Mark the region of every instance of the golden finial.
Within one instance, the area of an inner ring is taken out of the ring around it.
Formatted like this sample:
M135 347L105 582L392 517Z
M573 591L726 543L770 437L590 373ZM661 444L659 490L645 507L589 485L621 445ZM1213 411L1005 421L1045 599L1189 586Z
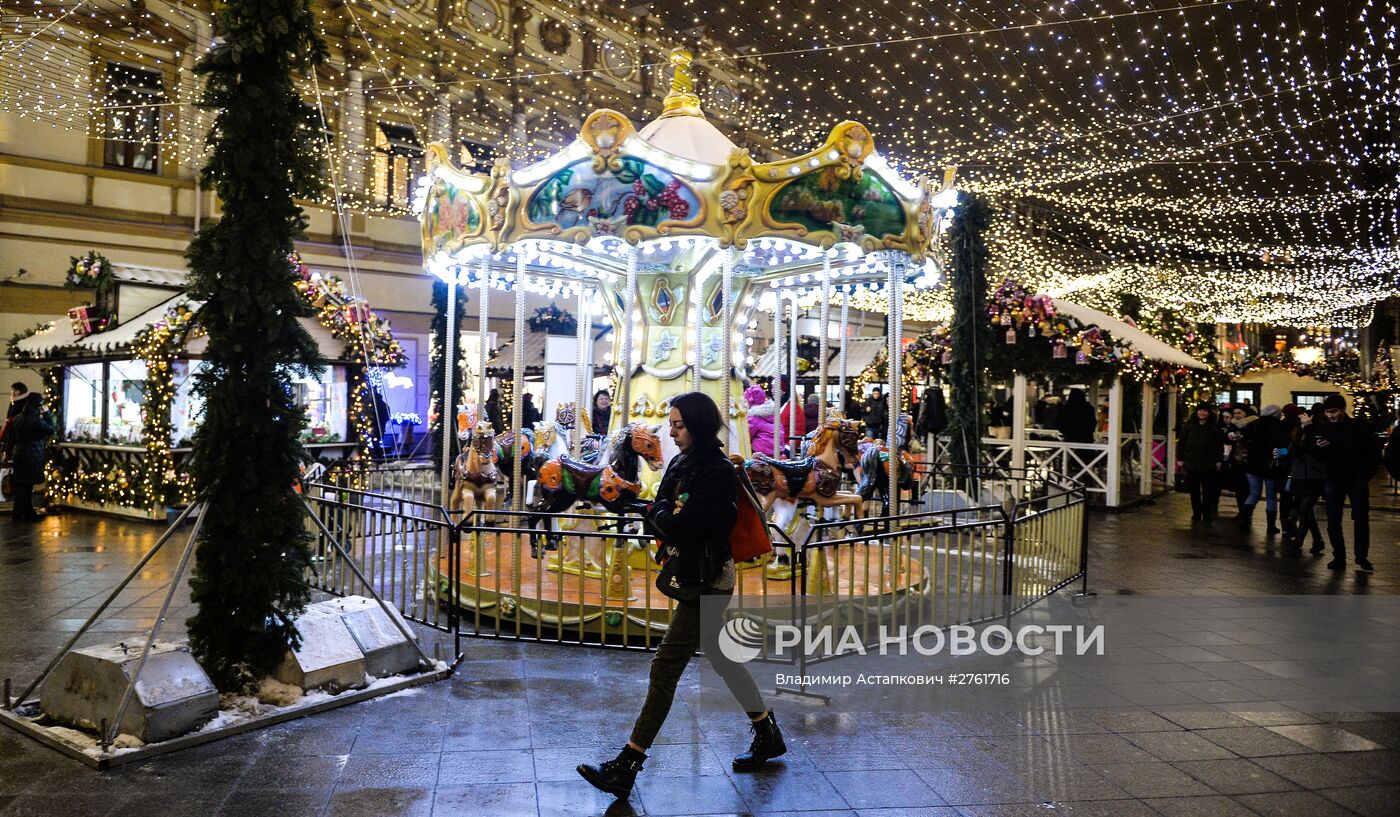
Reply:
M694 85L691 67L693 56L683 48L676 48L670 53L669 61L673 69L670 90L663 102L663 117L683 115L703 116L698 96L694 92Z

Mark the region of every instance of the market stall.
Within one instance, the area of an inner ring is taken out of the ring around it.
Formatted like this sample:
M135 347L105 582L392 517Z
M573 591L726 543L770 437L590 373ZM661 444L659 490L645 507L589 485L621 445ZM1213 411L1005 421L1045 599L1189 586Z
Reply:
M114 264L99 258L108 269L102 287L94 287L95 304L45 322L13 343L8 354L20 365L41 370L46 386L45 399L59 426L59 439L50 446L47 491L50 503L156 519L193 498L191 481L184 467L203 404L195 386L206 340L198 326L200 303L184 292L184 272ZM387 322L377 317L363 300L350 294L344 282L299 265L298 287L314 315L298 319L321 351L319 371L298 371L291 376L296 402L306 413L305 447L314 458L331 465L366 458L377 437L368 372L402 363L402 352Z

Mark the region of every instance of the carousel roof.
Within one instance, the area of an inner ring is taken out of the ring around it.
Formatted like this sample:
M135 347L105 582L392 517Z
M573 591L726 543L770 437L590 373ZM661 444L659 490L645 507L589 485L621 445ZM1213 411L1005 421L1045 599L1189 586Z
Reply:
M887 345L886 337L853 337L844 339L847 346L846 375L851 380L874 362ZM750 377L771 377L786 374L788 350L780 349L774 344L770 345L749 370ZM827 363L827 375L830 383L835 384L840 378L840 367L839 342L832 342L829 346L830 357ZM810 371L799 374L799 378L819 378L819 371Z

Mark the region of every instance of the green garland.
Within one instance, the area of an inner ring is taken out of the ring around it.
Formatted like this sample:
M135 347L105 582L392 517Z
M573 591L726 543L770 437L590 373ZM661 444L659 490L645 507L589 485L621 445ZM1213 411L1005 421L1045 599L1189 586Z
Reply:
M315 139L323 126L298 93L295 80L323 61L326 55L310 0L230 0L215 6L221 40L201 59L194 70L207 81L199 106L216 112L208 139L209 158L201 177L222 202L221 218L204 226L189 247L190 296L204 302L198 320L209 336L204 368L196 377L195 390L204 397L204 418L194 437L191 471L205 508L190 588L198 612L187 622L192 651L220 690L246 690L270 672L301 639L294 623L310 598L304 575L311 562L304 508L294 488L307 454L299 438L307 418L292 398L291 373L319 374L317 345L296 320L312 313L294 285L298 271L289 259L308 222L295 197L313 198L321 189L326 169Z
M960 353L951 356L948 368L948 379L951 389L948 433L951 439L950 460L953 464L974 465L980 464L981 414L981 372L990 349L989 325L985 319L983 299L987 290L986 279L987 248L984 236L990 219L986 200L973 194L961 193L951 226L953 313L949 336L951 347Z
M455 407L460 404L462 397L462 366L464 355L460 343L454 345L454 369L455 373L453 393L447 402L451 408L444 413L441 408L444 380L444 356L447 334L447 312L448 290L445 281L434 280L432 294L433 317L431 327L430 356L430 383L429 430L432 456L436 470L441 470L442 440L442 424L445 419L450 425L455 424ZM456 297L456 312L455 324L459 329L464 325L467 297L466 288L459 284ZM458 442L455 435L451 434L452 457L458 454Z

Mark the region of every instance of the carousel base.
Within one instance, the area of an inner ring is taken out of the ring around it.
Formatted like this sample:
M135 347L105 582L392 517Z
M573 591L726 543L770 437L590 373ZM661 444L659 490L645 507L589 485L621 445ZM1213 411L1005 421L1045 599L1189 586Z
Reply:
M478 542L465 541L457 569L441 559L431 579L442 602L456 604L464 614L464 624L507 634L601 643L652 645L667 630L675 602L655 589L656 568L645 548L629 545L601 547L593 542L587 558L564 542L560 551L545 551L536 559L525 537L485 533ZM741 597L740 605L780 607L805 596L840 600L847 608L884 609L927 590L926 571L919 557L894 559L888 546L855 544L830 557L819 551L809 554L805 588L793 586L798 573L783 555L737 566L735 595Z

